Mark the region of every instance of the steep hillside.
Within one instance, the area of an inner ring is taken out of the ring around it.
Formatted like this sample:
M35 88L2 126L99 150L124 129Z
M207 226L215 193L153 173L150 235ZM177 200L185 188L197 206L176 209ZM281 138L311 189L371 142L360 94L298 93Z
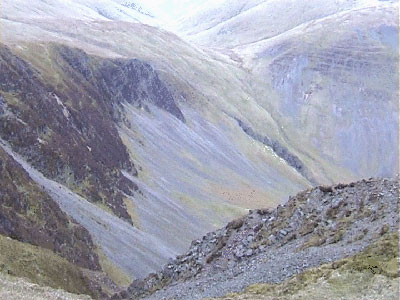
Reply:
M270 105L277 100L258 78L239 66L236 62L218 53L198 49L169 32L143 25L117 21L80 21L66 18L61 22L53 17L34 19L20 17L11 21L7 19L3 20L4 33L3 38L6 43L24 56L30 61L38 59L36 49L29 49L31 44L39 41L55 41L82 48L90 53L110 57L135 57L152 64L156 70L160 72L160 77L166 81L180 105L187 106L218 128L223 130L223 134L234 143L236 148L257 165L263 166L263 170L270 169L271 161L276 165L275 151L259 142L245 136L235 120L239 119L252 127L254 131L275 141L301 160L306 160L313 178L319 182L328 183L339 179L338 173L347 180L356 178L345 169L335 166L335 162L319 158L309 157L300 144L288 143L278 116L274 116ZM299 190L307 184L291 171L279 164L272 169L282 169L276 173L285 174L280 178L281 182L289 178L289 183L278 186L278 181L270 175L264 174L265 181L262 187L256 186L254 190L275 194L274 198L282 200L289 194ZM264 161L268 161L267 167Z
M118 135L117 122L123 122L121 101L140 109L142 99L159 106L172 114L174 118L182 122L183 118L165 87L150 66L136 60L104 60L92 57L81 51L60 46L49 46L54 72L41 73L3 47L2 55L3 79L0 117L1 121L1 136L4 142L3 148L21 164L37 184L43 187L65 212L87 228L106 255L131 276L140 277L153 270L184 245L184 241L177 237L164 242L158 237L153 237L153 232L159 232L154 221L143 226L133 202L135 198L144 199L143 192L139 191L136 184L132 181L137 172L130 159L127 149ZM196 220L192 217L192 224L181 226L189 222L183 218L188 218L180 208L165 208L161 205L153 209L156 218L158 209L166 210L165 214L182 213L181 219L176 221L177 228L191 228L195 233ZM132 85L129 81L124 85L122 81L134 76L145 81ZM147 230L147 226L154 228L149 234L137 228ZM19 80L18 73L23 73L24 81ZM38 242L36 236L31 234L32 240ZM17 218L13 221L21 225Z
M351 10L303 24L274 38L264 40L235 49L243 59L245 67L250 69L264 80L263 84L275 92L278 96L273 109L279 115L286 135L292 144L301 143L314 158L318 156L326 160L334 161L337 166L344 167L358 177L387 176L398 172L398 76L398 6L385 2L376 6ZM335 34L327 34L328 28L335 28Z
M50 286L54 288L61 288L69 292L89 294L96 297L104 295L100 286L96 284L88 274L96 274L100 275L102 270L97 251L91 236L88 231L74 220L68 217L45 191L41 186L36 184L24 170L0 145L0 273L4 273L19 277L24 277L36 283ZM83 270L87 271L86 275Z
M1 136L8 150L24 167L36 182L43 186L64 211L86 227L109 259L132 277L142 277L156 269L169 258L184 250L193 238L244 212L243 207L257 207L261 203L272 206L288 192L307 184L300 174L271 151L244 156L242 146L229 140L230 133L213 124L188 105L177 105L176 98L168 86L151 66L137 59L106 58L90 55L80 50L56 44L30 45L22 52L3 47L2 52L1 125ZM202 166L203 161L210 161L209 169ZM245 201L248 194L253 195L252 202ZM249 139L243 132L241 139ZM273 194L266 196L270 190Z
M6 85L2 86L3 125L1 135L30 172L38 171L50 179L45 186L64 210L85 225L109 258L131 276L141 277L156 269L169 258L186 249L192 239L244 213L247 207L273 206L282 201L290 194L310 185L310 181L279 156L274 149L254 140L241 129L236 120L255 120L259 126L267 126L274 134L275 144L290 153L295 152L278 133L278 126L266 110L257 105L246 72L222 57L207 53L189 45L171 33L141 24L115 21L66 19L62 22L53 16L35 18L11 13L16 8L10 4L7 9L14 18L2 16L3 40L7 45L2 51L2 63L6 71L3 75ZM81 213L77 208L93 211L94 219L110 225L103 235L98 224ZM128 222L128 226L114 219L111 213ZM63 184L59 192L55 193L56 182ZM95 204L95 208L83 202L81 197ZM150 248L153 255L143 257ZM18 74L27 74L21 82ZM39 175L35 176L40 183L44 180Z
M193 241L188 252L169 262L161 272L151 275L142 281L135 281L126 292L115 295L114 299L200 299L224 295L230 292L237 292L254 283L279 283L310 268L333 262L358 253L387 233L393 233L393 240L386 247L384 242L375 252L382 256L388 255L383 261L373 260L367 262L368 252L375 251L373 247L350 263L356 269L360 266L359 272L364 271L368 262L374 270L381 270L385 276L399 277L397 268L398 250L395 243L399 226L398 212L399 198L398 179L371 179L349 184L340 184L332 187L324 186L304 191L289 199L287 203L273 210L263 209L251 211L249 215L230 222L225 228L209 233L201 239ZM342 261L339 266L347 263Z
M77 265L95 270L100 270L98 258L94 251L94 246L91 238L86 229L72 221L62 212L58 206L40 187L36 185L20 165L0 147L0 165L1 169L0 176L1 198L0 215L1 219L0 226L0 233L17 240L46 248L55 252L68 260Z
M106 206L118 216L132 223L123 201L123 193L131 195L136 186L122 175L121 170L125 170L135 176L137 172L130 160L126 149L119 138L117 130L111 119L113 102L108 103L101 99L101 90L77 87L73 80L75 76L80 80L79 76L90 76L84 64L85 57L68 56L68 60L65 64L66 71L57 78L58 88L50 86L43 76L24 61L13 55L9 49L3 46L0 50L1 85L0 137L11 145L14 150L27 158L33 166L49 177L63 183L72 189L80 193L92 202L99 202ZM57 58L62 59L63 53L61 49ZM78 68L78 72L72 74L74 67Z

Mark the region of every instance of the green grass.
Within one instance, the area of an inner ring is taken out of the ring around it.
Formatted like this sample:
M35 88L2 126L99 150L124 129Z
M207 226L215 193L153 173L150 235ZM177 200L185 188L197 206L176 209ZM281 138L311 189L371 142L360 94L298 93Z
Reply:
M84 277L81 270L76 266L49 250L20 242L4 236L0 235L0 273L7 274L16 277L22 277L33 283L58 289L62 289L68 292L76 294L84 294L96 296L90 289L88 279Z
M96 251L99 257L100 264L103 270L110 278L114 283L120 287L127 287L132 283L133 279L108 259L104 253L99 247Z

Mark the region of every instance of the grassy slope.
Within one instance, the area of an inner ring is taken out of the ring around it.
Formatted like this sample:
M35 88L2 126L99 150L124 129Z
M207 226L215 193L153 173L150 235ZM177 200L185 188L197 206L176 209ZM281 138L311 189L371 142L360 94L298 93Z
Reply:
M108 259L101 249L98 249L97 251L99 258L100 264L103 270L118 287L126 287L132 282L132 278L129 276L122 270L116 265ZM106 285L105 288L107 288Z
M98 258L94 251L94 246L92 238L86 229L70 219L50 197L44 190L40 188L14 159L5 152L0 145L0 189L1 193L0 210L0 233L6 235L23 242L32 244L52 251L63 257L78 266L94 270L100 270Z
M89 281L84 276L80 268L76 266L52 252L52 251L13 240L0 234L0 272L11 276L27 278L29 281L40 285L47 286L57 289L62 289L69 292L79 294L84 294L96 296L91 290Z
M111 294L115 292L115 286L110 279L119 286L126 286L132 280L116 266L106 258L102 252L94 246L92 239L87 230L75 222L70 220L44 190L40 188L15 160L0 147L0 189L1 193L0 210L0 233L0 273L4 273L19 277L24 277L31 282L56 288L61 288L70 292L89 294L96 297L99 293L100 287Z

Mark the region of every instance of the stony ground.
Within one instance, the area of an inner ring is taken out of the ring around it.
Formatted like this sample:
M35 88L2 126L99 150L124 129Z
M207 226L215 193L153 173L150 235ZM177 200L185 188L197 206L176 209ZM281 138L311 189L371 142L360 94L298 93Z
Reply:
M65 291L50 288L31 283L21 278L17 278L6 275L0 273L0 299L3 300L42 300L46 299L57 300L88 300L93 299L88 296L84 295L77 295L65 292Z
M377 242L374 243L362 252L354 256L329 264L324 265L304 272L279 284L256 284L249 287L242 293L232 293L219 300L240 300L244 299L261 300L284 300L305 299L326 300L331 299L362 300L399 299L398 245L398 233L394 234L387 234Z
M251 211L248 216L231 222L224 228L208 234L201 239L194 241L188 253L173 260L160 273L151 275L143 281L135 281L127 291L115 296L114 298L147 299L201 299L209 297L220 297L232 292L244 291L250 285L260 283L279 283L310 268L333 262L358 253L385 234L398 230L398 180L382 179L370 179L346 185L342 184L331 187L319 187L305 191L289 199L285 205L272 210L261 210Z

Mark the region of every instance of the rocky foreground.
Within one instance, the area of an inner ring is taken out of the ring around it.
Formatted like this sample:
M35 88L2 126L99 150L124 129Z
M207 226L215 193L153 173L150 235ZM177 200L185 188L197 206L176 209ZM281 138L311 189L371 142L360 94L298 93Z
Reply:
M49 287L45 287L29 282L25 279L12 277L4 274L0 274L0 299L28 300L56 299L59 300L90 300L91 297L84 295L78 295L69 293L59 289L54 289Z
M361 299L372 299L380 293L387 299L397 295L398 267L398 226L399 183L398 179L371 179L349 184L341 184L331 187L322 186L304 191L289 199L287 203L272 210L253 210L245 217L230 222L225 228L209 233L201 239L193 241L188 252L171 261L158 274L152 274L142 281L135 281L127 290L113 296L113 299L199 299L225 296L226 299L269 299L280 295L284 299L299 279L303 284L303 296L310 298L316 293L315 286L329 286L325 281L336 275L324 270L334 269L339 275L350 273L358 278L346 277L361 284L369 281L365 288L378 291L373 295L363 295ZM247 287L247 292L224 296L230 293L244 291ZM352 269L360 271L360 276L353 274ZM316 278L309 282L300 278ZM335 295L335 288L329 290L331 295ZM357 291L352 290L353 296L357 298ZM311 269L325 264L322 268ZM346 261L345 257L354 257ZM338 288L336 292L345 290Z
M363 251L351 257L310 269L279 284L256 284L251 286L241 293L232 293L219 300L240 300L244 299L259 300L281 300L308 299L323 300L344 299L349 300L372 299L377 300L398 299L399 295L398 260L398 243L399 241L397 233L388 233L368 247Z

